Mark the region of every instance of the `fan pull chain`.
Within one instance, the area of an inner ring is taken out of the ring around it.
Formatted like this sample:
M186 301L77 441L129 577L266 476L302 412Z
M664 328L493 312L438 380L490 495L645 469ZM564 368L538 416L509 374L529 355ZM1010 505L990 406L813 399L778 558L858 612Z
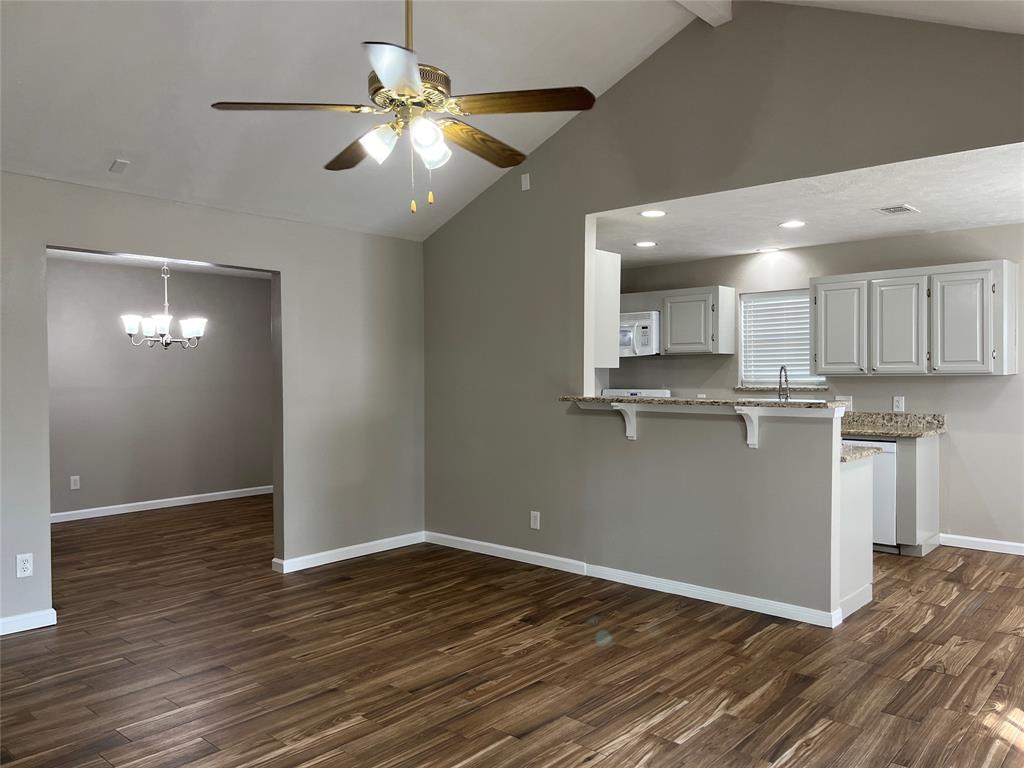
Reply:
M427 197L428 205L433 205L435 201L433 192L431 188L432 186L432 170L428 168L428 195Z
M411 179L412 197L410 205L410 214L416 214L417 208L415 197L415 157L411 140L410 141L410 169Z

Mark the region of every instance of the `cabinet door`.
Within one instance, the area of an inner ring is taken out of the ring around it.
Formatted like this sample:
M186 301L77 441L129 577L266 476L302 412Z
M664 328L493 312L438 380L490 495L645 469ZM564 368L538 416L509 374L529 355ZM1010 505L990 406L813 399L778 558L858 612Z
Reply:
M931 275L931 338L932 370L937 373L988 373L993 370L992 343L992 272L988 270L937 274Z
M911 276L870 281L871 309L871 372L881 374L927 374L927 276Z
M816 284L815 289L815 371L820 374L858 374L867 372L867 280Z
M664 301L662 324L662 342L665 354L707 353L712 351L713 342L712 333L713 294L708 292L666 297Z

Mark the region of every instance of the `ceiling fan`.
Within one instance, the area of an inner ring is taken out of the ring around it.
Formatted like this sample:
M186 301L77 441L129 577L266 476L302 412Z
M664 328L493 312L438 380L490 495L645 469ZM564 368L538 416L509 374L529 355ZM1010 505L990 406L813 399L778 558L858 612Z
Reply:
M387 159L404 130L409 130L412 146L428 170L439 168L452 156L445 139L501 168L514 167L527 157L506 143L458 119L467 115L586 110L593 106L596 97L584 87L572 87L498 92L451 96L451 79L444 69L421 63L412 49L412 0L405 0L405 46L379 42L363 43L372 68L368 80L368 95L374 106L327 103L220 102L210 105L217 110L307 110L382 115L393 114L393 119L372 129L351 143L323 167L334 172L353 168L368 155L381 164ZM415 214L415 199L410 208ZM432 192L427 200L433 203Z

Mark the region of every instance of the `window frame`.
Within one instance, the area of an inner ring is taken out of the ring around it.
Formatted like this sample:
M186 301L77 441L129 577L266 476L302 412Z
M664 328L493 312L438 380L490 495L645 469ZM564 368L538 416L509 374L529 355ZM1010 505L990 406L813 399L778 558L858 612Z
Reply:
M809 288L795 288L766 291L746 291L738 294L736 305L737 351L737 384L735 389L739 391L752 391L775 390L778 382L753 382L744 380L744 360L745 338L743 322L744 303L747 297L776 296L781 298L787 295L801 295L807 298L808 308L808 324L812 321L811 313L814 311ZM790 391L826 391L830 389L827 377L813 374L813 336L808 336L808 367L817 381L791 383Z

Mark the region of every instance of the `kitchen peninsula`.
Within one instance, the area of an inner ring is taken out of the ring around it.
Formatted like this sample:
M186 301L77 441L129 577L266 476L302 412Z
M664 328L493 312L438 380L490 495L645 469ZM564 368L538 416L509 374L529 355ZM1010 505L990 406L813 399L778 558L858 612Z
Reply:
M613 499L622 511L623 522L614 543L596 543L586 569L588 574L834 628L871 599L872 456L878 450L843 450L841 437L845 403L821 400L735 399L569 396L558 398L570 406L569 415L591 414L582 425L599 459L580 468L589 498ZM653 478L644 457L653 450L671 460L672 476ZM669 489L667 493L651 494L653 485ZM642 431L643 452L633 442ZM622 440L622 422L631 441Z

